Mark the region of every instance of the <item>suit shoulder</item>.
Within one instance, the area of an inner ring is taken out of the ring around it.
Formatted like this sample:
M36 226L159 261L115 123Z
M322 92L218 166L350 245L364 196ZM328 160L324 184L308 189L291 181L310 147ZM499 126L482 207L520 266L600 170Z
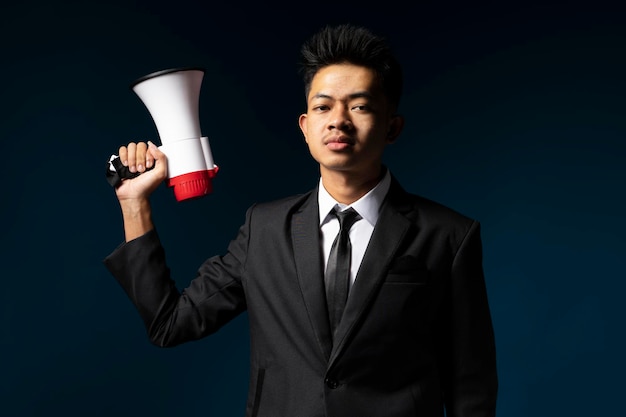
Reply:
M417 194L405 193L406 202L410 205L410 216L414 222L429 226L439 230L456 230L460 232L464 232L468 230L478 221L455 209L441 203Z
M441 217L462 222L472 222L476 220L455 209L436 201L419 195L412 194L413 199L417 208L421 210L424 214L428 213L434 216L441 216Z
M454 209L439 202L414 194L408 194L408 200L412 206L407 216L417 228L427 235L435 236L439 239L443 238L450 243L452 247L458 248L466 238L474 233L480 234L480 223L476 220Z
M269 216L273 217L278 216L283 216L296 210L306 201L311 197L313 191L308 191L310 192L290 196L266 202L260 202L253 205L250 210L254 212L254 215L264 217Z
M437 224L467 227L477 221L455 209L436 201L415 193L409 192L403 188L396 178L392 176L392 183L388 194L388 198L393 206L404 212L415 221L422 222L426 221L430 224Z

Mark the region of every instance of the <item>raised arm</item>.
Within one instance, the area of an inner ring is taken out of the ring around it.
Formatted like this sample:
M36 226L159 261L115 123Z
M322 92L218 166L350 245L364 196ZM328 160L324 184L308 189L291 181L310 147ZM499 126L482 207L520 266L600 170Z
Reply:
M155 228L151 217L151 208L149 198L152 193L167 176L167 157L151 142L131 143L126 146L119 147L119 156L124 166L128 167L131 172L140 172L140 175L132 179L124 179L116 189L116 194L121 207L126 243L142 235Z

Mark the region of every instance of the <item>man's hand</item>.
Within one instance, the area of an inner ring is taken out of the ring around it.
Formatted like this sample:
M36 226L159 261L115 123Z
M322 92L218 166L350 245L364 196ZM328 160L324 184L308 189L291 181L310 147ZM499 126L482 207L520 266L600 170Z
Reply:
M126 146L119 147L119 157L123 165L128 167L131 172L138 172L142 174L132 179L123 179L121 184L116 189L116 194L119 201L123 216L125 236L127 242L141 236L154 228L151 217L151 210L149 199L151 194L167 176L167 157L152 142L130 143ZM154 166L152 170L148 169Z
M148 199L150 195L160 184L167 176L167 157L151 142L146 143L144 142L134 143L132 142L125 146L120 147L118 155L123 165L129 168L130 172L134 173L138 172L142 174L132 179L124 179L120 185L116 188L116 194L121 204L123 200L137 200Z

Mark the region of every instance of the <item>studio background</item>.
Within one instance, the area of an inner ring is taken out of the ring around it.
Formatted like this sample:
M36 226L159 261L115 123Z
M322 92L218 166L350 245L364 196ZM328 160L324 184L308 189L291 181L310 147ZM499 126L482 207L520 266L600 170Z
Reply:
M406 189L450 206L482 222L485 273L496 334L500 382L499 417L613 415L621 408L625 365L623 293L625 274L626 52L625 15L600 3L476 5L446 2L381 3L298 3L280 6L249 1L210 5L189 1L32 1L0 6L1 77L0 132L3 162L0 246L0 416L244 416L248 378L248 340L245 314L207 339L167 350L150 345L138 313L101 262L123 239L120 208L104 176L105 161L125 142L158 139L151 117L129 86L136 78L161 69L183 66L206 67L200 101L200 121L219 169L211 196L178 204L169 188L161 186L153 197L154 217L178 286L184 288L206 256L223 253L252 203L308 191L317 184L317 166L310 158L296 121L306 104L296 66L300 43L326 23L363 23L388 37L404 67L407 84L400 111L408 118L405 131L384 158Z

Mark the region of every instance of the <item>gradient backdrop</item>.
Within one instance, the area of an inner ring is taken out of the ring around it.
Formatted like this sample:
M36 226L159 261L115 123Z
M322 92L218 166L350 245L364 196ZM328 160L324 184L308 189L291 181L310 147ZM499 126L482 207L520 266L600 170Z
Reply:
M171 190L163 186L154 194L154 214L178 285L185 286L206 256L222 253L242 222L246 208L253 203L306 191L316 185L318 175L297 127L297 117L304 109L302 86L295 70L300 42L326 23L360 22L389 37L406 70L406 89L401 110L408 119L405 132L386 155L386 161L407 189L442 202L482 222L486 277L496 332L500 378L499 417L615 415L622 408L625 370L624 309L626 233L624 187L626 176L626 16L618 10L570 2L566 5L470 6L446 2L380 3L299 2L283 6L246 2L140 1L32 1L0 8L0 135L3 164L0 246L0 416L200 416L239 417L244 415L248 373L248 340L245 314L208 339L167 350L150 345L138 315L101 260L123 240L118 202L104 176L105 160L125 142L158 138L148 111L128 87L134 79L159 69L190 65L207 67L200 103L201 124L220 170L210 197L176 204Z

